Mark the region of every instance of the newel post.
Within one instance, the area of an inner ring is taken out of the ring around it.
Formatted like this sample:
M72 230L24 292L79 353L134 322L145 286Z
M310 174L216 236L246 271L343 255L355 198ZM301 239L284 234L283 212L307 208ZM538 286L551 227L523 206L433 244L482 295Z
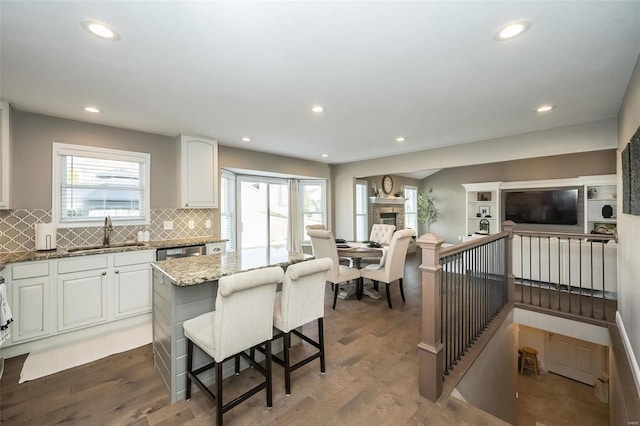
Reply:
M441 266L439 261L441 248L444 238L434 234L424 234L416 241L422 251L422 263L419 267L422 271L422 330L421 341L418 345L419 365L419 390L421 395L434 402L442 395L444 363L443 346L441 340L441 306L440 283Z
M502 223L502 230L509 233L507 240L507 251L506 255L507 265L508 289L508 302L515 302L515 277L513 273L513 238L514 240L513 230L516 224L512 221L508 220Z

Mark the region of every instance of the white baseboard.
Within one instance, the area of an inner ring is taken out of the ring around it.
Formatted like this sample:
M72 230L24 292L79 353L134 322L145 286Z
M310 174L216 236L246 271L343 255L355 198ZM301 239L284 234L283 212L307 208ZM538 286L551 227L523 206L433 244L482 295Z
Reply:
M618 310L616 313L616 323L618 326L619 330L627 356L629 364L631 367L632 373L638 394L640 394L640 369L637 358L635 355L629 339L621 316Z

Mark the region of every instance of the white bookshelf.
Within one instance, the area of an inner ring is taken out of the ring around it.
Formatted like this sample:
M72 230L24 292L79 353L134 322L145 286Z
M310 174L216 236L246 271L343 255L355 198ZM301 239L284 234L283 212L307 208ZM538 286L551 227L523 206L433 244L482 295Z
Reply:
M478 183L462 184L466 192L466 227L465 231L466 235L471 235L482 231L482 227L488 226L488 233L492 234L500 231L501 224L500 215L500 190L501 182L487 182L483 183Z

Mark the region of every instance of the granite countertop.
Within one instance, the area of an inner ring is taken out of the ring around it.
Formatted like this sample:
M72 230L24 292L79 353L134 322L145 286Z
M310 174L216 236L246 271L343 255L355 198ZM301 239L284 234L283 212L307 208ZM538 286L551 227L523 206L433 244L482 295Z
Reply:
M145 250L153 250L166 248L190 246L227 241L212 237L201 237L197 238L193 238L169 240L160 240L130 245L115 244L111 247L97 248L89 250L69 252L67 247L58 247L58 249L49 251L37 251L5 252L0 252L0 266L9 263L44 260L91 255L114 253Z
M269 265L250 259L248 255L243 257L242 253L233 252L233 253L185 257L153 262L152 265L171 279L172 283L177 286L188 286L217 280L224 276L255 269L259 269L274 266L280 266L286 269L289 265L308 260L313 259L312 255L296 254L284 255L280 258L273 260Z

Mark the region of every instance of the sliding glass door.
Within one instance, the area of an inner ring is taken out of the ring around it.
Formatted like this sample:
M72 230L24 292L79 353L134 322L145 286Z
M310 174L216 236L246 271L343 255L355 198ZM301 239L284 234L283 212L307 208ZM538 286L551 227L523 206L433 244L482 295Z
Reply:
M239 238L243 267L270 263L272 259L280 259L287 254L287 246L289 201L287 181L249 176L243 176L238 178L238 207L240 211L238 229L240 234Z

